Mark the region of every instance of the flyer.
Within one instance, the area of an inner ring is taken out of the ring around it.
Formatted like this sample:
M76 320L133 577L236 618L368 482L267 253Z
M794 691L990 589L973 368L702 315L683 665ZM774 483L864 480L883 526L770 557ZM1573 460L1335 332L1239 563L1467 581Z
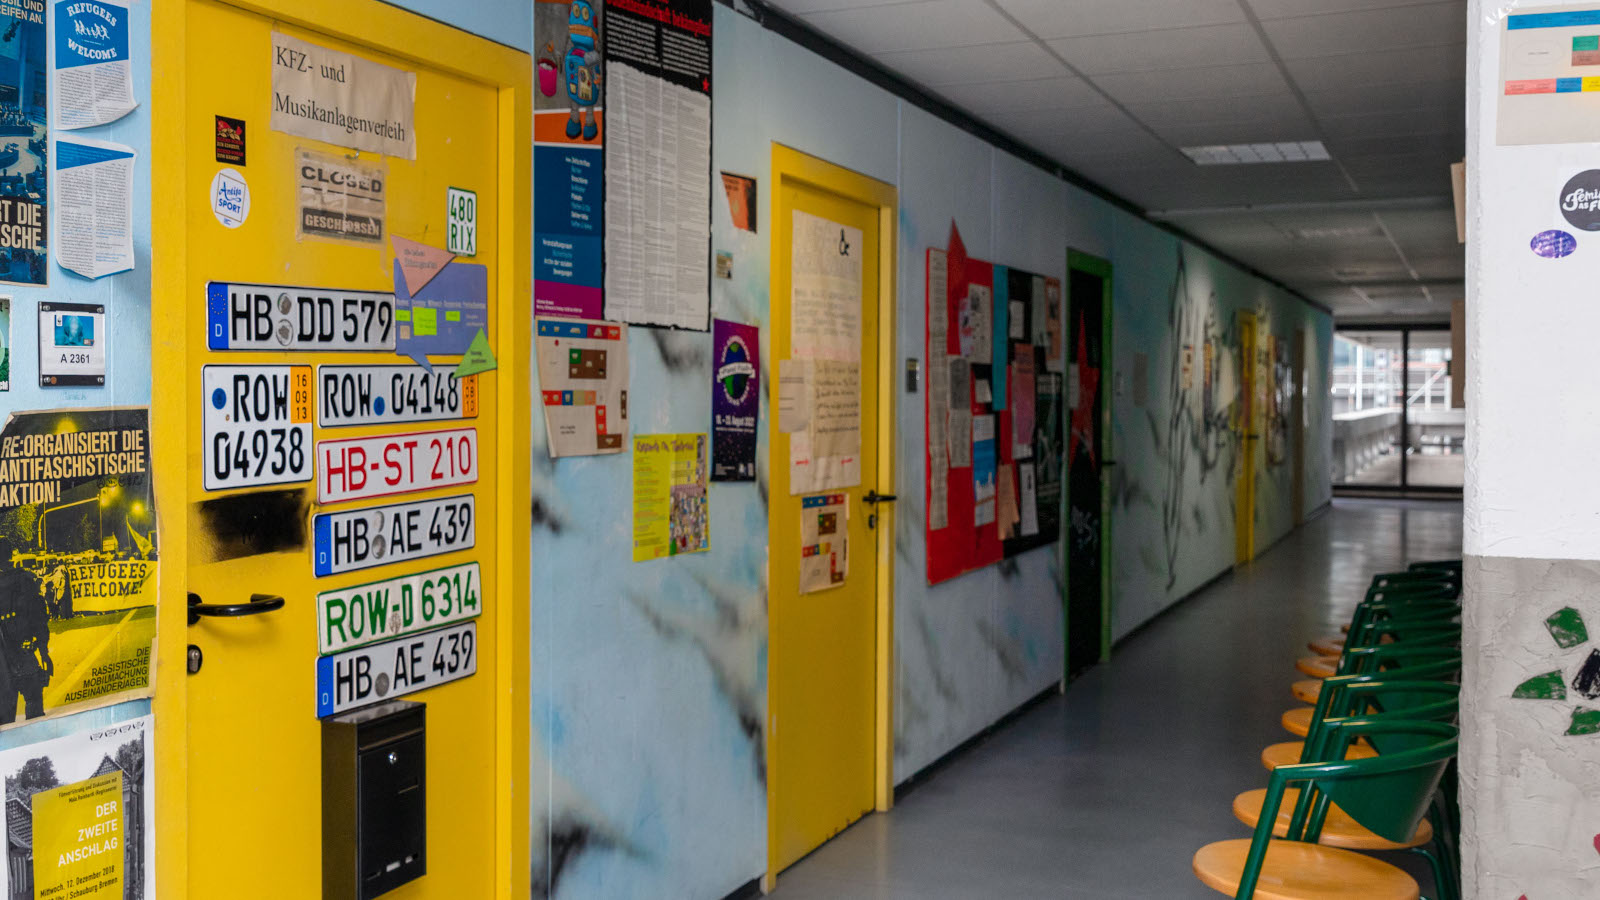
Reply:
M536 350L541 397L546 423L549 454L552 458L622 452L628 429L628 401L629 365L626 328L619 323L550 318L536 319Z
M298 237L339 240L379 246L386 234L386 168L381 162L375 164L305 148L297 148L295 157L296 211L296 232Z
M533 6L538 85L534 95L534 192L542 199L534 208L534 315L554 315L596 320L603 318L603 216L605 101L603 49L605 6L604 0L537 0Z
M791 274L791 353L796 358L859 361L861 353L862 255L863 234L859 230L798 210L793 211Z
M398 326L396 352L431 370L428 355L460 356L466 352L478 333L488 328L487 298L488 294L488 278L486 265L456 261L446 265L422 287L413 292L407 289L402 262L397 258L393 267L394 294Z
M1035 379L1035 355L1033 344L1017 343L1015 347L1008 388L1010 395L1011 422L1013 427L1012 445L1014 458L1018 460L1032 458L1035 423L1036 390Z
M97 126L117 120L136 108L132 79L127 2L123 0L54 0L55 47L52 94L55 101L55 123L57 128L67 130Z
M987 285L969 284L967 293L960 307L958 315L960 355L970 363L991 364L993 355L992 322L992 291Z
M949 372L946 355L948 336L947 297L948 287L948 263L946 253L938 248L930 248L927 253L927 338L925 368L927 375L925 394L926 401L929 490L927 515L930 530L939 530L948 527L948 489L946 483L951 462L948 444L948 429L951 410Z
M604 213L606 318L634 324L660 325L702 331L709 329L710 229L706 226L711 208L711 120L712 0L610 0L605 5L604 43L606 119Z
M414 123L415 73L321 46L274 30L271 43L271 128L276 131L363 151L371 151L410 160L416 159Z
M974 525L981 526L996 522L997 462L995 439L995 416L991 415L972 416L972 461L975 504Z
M54 186L57 222L56 256L59 265L90 280L133 269L135 262L132 236L135 150L125 145L81 138L56 141L57 178Z
M12 298L8 296L0 296L0 392L8 392L10 388L10 365L12 357L12 339L11 322Z
M840 493L801 497L801 548L799 582L799 593L810 593L843 584L848 574L848 496Z
M116 695L141 694L148 691L155 620L157 553L156 513L149 468L147 411L144 407L13 413L0 432L0 725Z
M709 550L709 506L707 496L707 434L658 434L635 436L633 488L634 541L633 558L635 562Z
M790 494L802 494L854 486L861 484L861 391L859 363L819 359L799 361L807 372L809 419L805 427L790 435Z
M711 481L754 481L756 473L757 426L760 398L759 332L755 326L717 319L713 321L713 351L714 383L712 389L712 462Z
M39 343L38 358L40 385L44 387L77 386L96 386L105 384L107 336L105 326L105 307L101 304L79 304L40 302L38 308Z
M0 774L6 786L8 842L3 891L7 899L146 900L154 896L154 729L148 701L136 701L9 731L0 742Z
M46 77L47 37L43 3L32 0L0 0L0 21L6 22L4 48L5 65L0 66L0 281L28 285L47 284L47 205L49 172Z

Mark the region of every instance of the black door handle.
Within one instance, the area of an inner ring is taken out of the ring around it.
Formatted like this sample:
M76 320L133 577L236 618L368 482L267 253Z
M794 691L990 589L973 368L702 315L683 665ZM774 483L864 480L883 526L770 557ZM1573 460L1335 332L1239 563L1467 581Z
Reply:
M874 488L862 497L863 502L875 505L880 502L891 502L897 500L897 496L893 494L878 494Z
M260 614L281 609L285 604L284 598L276 595L262 594L252 594L249 603L231 604L204 604L198 594L188 593L188 624L195 625L202 616L227 617L236 617Z

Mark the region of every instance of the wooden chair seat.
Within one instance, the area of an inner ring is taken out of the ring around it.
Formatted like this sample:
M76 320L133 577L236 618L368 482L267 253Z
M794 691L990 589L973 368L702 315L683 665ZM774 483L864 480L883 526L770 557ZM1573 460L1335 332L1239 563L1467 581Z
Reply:
M1314 707L1300 707L1284 712L1280 719L1282 726L1292 734L1302 737L1308 736L1314 710Z
M1325 637L1308 643L1308 648L1315 653L1326 656L1335 656L1341 654L1346 643L1344 638Z
M1431 823L1425 818L1420 822L1412 840L1404 843L1392 842L1363 827L1335 804L1331 804L1318 842L1324 845L1351 850L1402 850L1420 846L1429 842L1433 835ZM1233 805L1233 812L1240 821L1253 829L1258 823L1268 790L1264 788L1238 794ZM1284 837L1287 833L1294 809L1300 795L1300 789L1290 788L1285 793L1274 828L1274 837Z
M1346 623L1346 624L1341 625L1341 633L1348 634L1351 628L1350 624Z
M1254 897L1259 900L1420 900L1420 887L1414 879L1399 868L1353 851L1327 846L1275 839L1268 845ZM1231 897L1236 894L1251 843L1250 838L1216 842L1203 847L1194 855L1193 868L1198 878L1209 887Z
M1291 690L1296 699L1312 704L1316 703L1320 695L1323 679L1301 679L1292 683Z
M1264 767L1270 770L1282 765L1291 765L1299 763L1304 749L1304 740L1271 744L1262 751L1261 758ZM1345 757L1347 760L1370 758L1378 755L1375 749L1363 742L1354 744L1348 749Z
M1295 664L1296 669L1306 675L1320 679L1333 676L1336 672L1340 660L1340 656L1311 656L1298 659Z

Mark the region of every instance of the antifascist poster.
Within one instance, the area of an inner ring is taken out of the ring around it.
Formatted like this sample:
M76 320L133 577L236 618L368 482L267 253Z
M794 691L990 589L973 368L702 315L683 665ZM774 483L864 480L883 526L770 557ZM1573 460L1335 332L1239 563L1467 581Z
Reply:
M537 53L537 90L534 97L534 164L535 192L541 199L534 209L534 304L536 316L556 315L595 320L602 318L604 146L604 67L602 57L603 0L538 0L534 4L534 24Z
M149 691L152 644L156 627L156 517L149 465L148 412L143 407L13 413L0 431L0 725L119 695L136 695Z
M26 0L0 0L0 20L6 40L0 41L0 281L29 285L47 284L48 108L47 34L43 3Z
M711 481L754 481L756 461L756 429L760 395L759 374L759 340L757 327L718 319L713 321L714 383L712 390L713 431L712 436L713 457Z
M154 897L152 754L153 722L148 701L135 701L8 731L0 743L0 776L4 779L8 835L3 897L7 900L143 900Z

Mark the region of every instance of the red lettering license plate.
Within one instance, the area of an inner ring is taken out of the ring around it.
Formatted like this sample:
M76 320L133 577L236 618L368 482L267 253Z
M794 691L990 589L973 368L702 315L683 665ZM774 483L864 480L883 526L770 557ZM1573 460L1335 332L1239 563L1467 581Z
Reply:
M321 441L317 445L318 503L327 504L365 498L380 497L474 483L478 478L477 434L474 427L446 430Z

